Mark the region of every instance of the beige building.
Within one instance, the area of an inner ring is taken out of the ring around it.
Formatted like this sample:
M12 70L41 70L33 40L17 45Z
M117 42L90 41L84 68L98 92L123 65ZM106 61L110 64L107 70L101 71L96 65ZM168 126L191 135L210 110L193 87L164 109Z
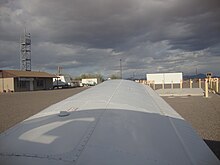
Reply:
M28 91L39 90L52 89L53 87L53 78L55 78L57 76L55 75L44 72L30 71L10 70L0 70L0 92L11 92Z

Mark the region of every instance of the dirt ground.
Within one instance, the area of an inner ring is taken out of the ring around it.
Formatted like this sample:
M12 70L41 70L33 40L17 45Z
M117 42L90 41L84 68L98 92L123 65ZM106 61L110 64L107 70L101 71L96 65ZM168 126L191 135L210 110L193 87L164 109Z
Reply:
M192 126L203 139L216 155L220 160L220 95L214 94L209 93L209 98L207 98L200 96L194 97L196 96L180 97L163 97L163 99L181 115L185 120L189 122Z
M80 92L86 89L88 89L84 87L79 88L64 89L54 90L36 91L28 92L6 93L0 93L0 133L6 130L14 125L35 114L49 106L62 100Z

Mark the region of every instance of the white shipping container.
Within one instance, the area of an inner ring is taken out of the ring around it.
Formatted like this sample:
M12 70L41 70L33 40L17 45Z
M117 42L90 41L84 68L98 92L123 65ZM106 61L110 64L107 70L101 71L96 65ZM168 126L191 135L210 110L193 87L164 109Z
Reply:
M82 79L82 84L85 85L93 86L98 84L99 82L97 78L90 78L86 79Z
M153 74L148 74L146 75L147 79L147 81L154 81L155 84L172 84L170 83L176 84L180 84L180 83L183 79L183 74L181 73L155 73Z

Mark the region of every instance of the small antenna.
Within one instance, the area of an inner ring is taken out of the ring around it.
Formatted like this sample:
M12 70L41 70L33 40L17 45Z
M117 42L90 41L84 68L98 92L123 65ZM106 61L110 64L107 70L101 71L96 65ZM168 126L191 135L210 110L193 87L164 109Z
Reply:
M26 21L24 21L24 38L26 34Z

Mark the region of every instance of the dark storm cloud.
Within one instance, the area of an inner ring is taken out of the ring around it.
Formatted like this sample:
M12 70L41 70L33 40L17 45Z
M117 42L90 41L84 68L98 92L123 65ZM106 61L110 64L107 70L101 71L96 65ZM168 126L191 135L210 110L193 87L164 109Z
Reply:
M67 3L66 4L58 0L57 3L48 4L47 2L39 3L38 2L37 11L35 7L32 12L39 18L44 17L45 21L42 23L42 27L49 30L46 35L48 41L56 43L80 43L85 44L91 47L95 47L104 48L114 47L123 42L130 39L129 38L142 32L141 29L145 29L143 25L147 22L142 20L147 19L142 12L136 11L136 8L139 8L139 4L132 1L125 0L123 1L87 1L83 0L81 1L63 1ZM142 16L142 19L138 18ZM52 10L55 8L57 10Z
M124 68L127 75L138 71L142 72L169 71L183 71L191 73L195 64L205 70L209 63L204 64L201 60L214 59L219 62L220 49L218 45L220 44L220 0L187 0L183 1L179 0L115 0L52 0L11 0L0 2L0 37L2 50L0 54L1 61L0 68L17 67L19 51L12 45L18 45L20 36L25 25L32 36L32 58L33 64L36 69L43 68L46 70L54 70L59 64L71 72L78 69L83 72L90 71L103 71L103 73L110 74L119 69L119 59L122 59ZM219 66L214 63L213 72L219 73ZM9 50L9 46L14 47Z

